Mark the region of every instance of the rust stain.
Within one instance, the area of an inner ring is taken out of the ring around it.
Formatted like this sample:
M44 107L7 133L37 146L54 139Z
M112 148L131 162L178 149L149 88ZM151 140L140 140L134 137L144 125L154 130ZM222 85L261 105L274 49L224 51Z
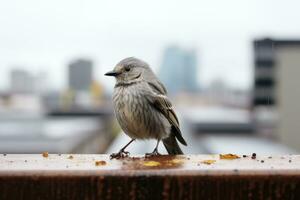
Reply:
M225 159L229 160L238 159L241 157L235 154L220 154L219 157L221 159Z
M123 159L123 162L122 169L137 169L135 170L144 169L168 169L177 168L181 167L184 163L185 158L180 156L160 155L161 156L145 157L132 157Z

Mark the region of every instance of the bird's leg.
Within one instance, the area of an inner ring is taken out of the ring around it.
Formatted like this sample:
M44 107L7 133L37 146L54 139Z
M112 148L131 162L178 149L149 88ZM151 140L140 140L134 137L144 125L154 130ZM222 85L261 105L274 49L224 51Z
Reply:
M145 157L150 157L158 155L162 155L158 152L158 147L160 140L159 138L157 141L157 142L156 146L153 151L152 153L147 153L146 152Z
M129 152L124 150L136 139L133 139L122 148L120 150L118 153L113 153L110 155L110 159L115 159L113 158L117 159L124 158L129 156Z

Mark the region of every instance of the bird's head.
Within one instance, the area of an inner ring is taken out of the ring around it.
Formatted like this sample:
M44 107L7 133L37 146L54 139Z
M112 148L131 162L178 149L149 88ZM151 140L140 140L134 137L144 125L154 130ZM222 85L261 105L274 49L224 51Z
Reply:
M144 77L147 76L148 73L152 73L152 72L147 63L139 59L133 57L129 57L122 60L116 65L112 71L106 73L105 75L108 76L114 76L116 79L117 83L120 82L132 82L136 80L140 80Z

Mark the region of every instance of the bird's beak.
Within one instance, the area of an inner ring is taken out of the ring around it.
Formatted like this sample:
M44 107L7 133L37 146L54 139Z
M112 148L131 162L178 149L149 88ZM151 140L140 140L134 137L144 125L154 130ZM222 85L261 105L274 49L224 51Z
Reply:
M110 71L104 74L107 76L117 76L122 73L117 71L111 70L113 71Z

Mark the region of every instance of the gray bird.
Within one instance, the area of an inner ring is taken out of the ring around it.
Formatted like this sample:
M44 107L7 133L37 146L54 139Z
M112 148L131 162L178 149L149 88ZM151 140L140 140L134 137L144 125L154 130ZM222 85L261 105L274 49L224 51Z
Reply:
M124 150L136 139L156 139L157 141L156 147L152 153L147 153L146 156L159 155L158 148L159 142L162 141L167 151L170 155L183 154L177 142L177 140L184 145L188 145L182 136L179 126L179 122L170 102L166 95L167 93L166 89L153 72L147 63L139 59L133 57L129 57L122 60L117 64L113 70L105 74L108 76L114 76L116 80L113 95L113 104L116 117L122 129L132 140L117 153L112 154L111 158L127 157L129 153Z

